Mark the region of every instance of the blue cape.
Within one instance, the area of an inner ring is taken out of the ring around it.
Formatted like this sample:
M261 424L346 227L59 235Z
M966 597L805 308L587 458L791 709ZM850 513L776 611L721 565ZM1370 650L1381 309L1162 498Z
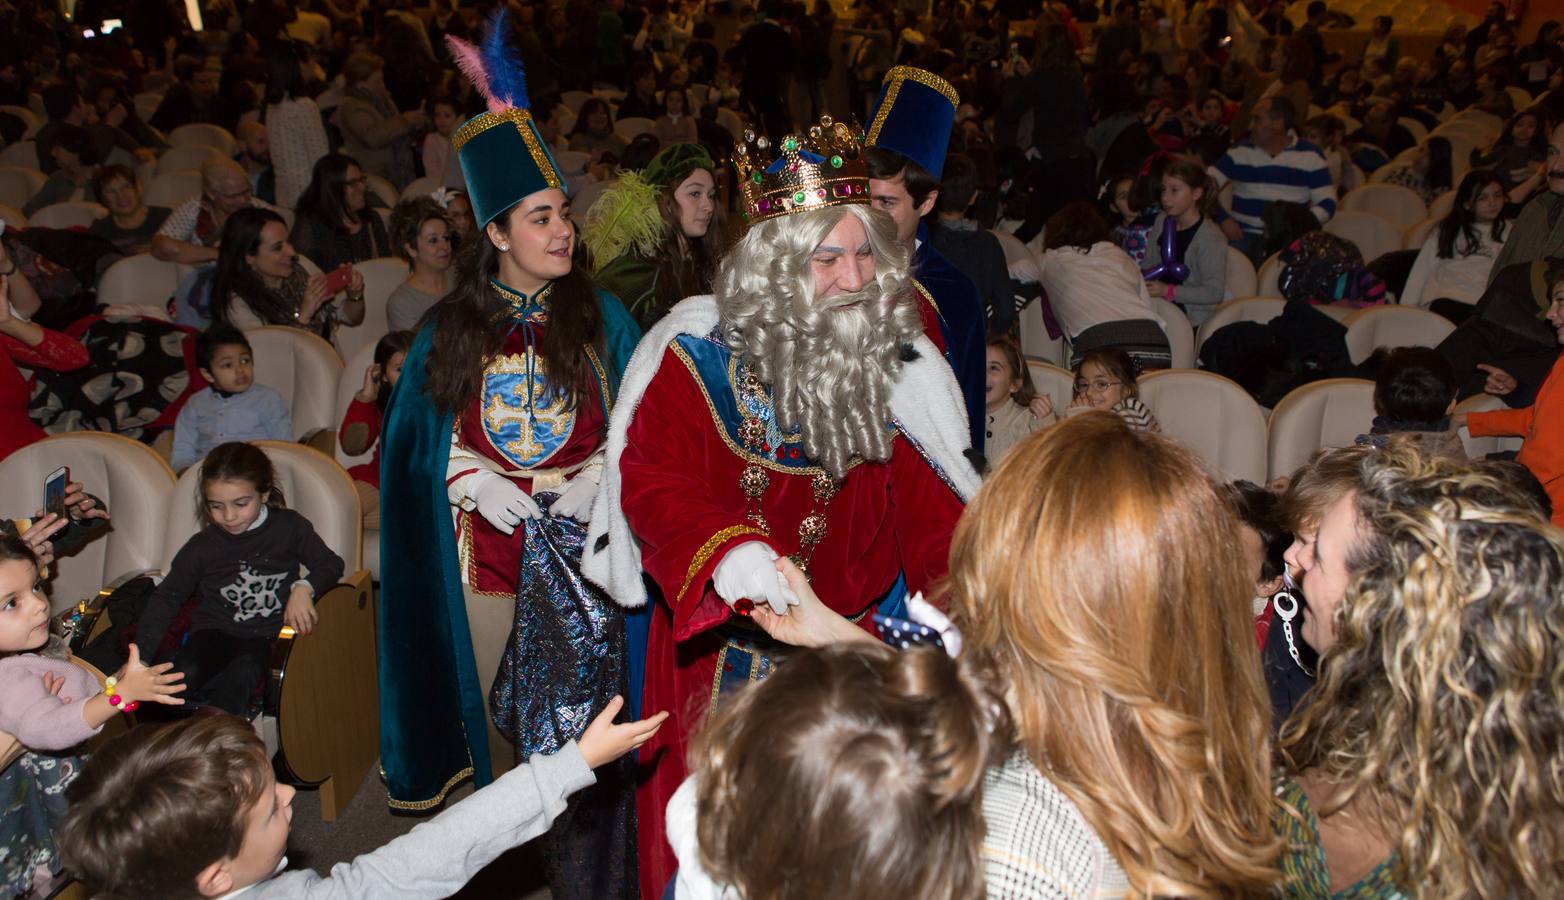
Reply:
M432 345L432 325L426 325L416 336L389 404L381 441L381 588L378 618L381 764L391 807L417 810L438 806L450 789L470 774L480 788L493 779L487 741L487 705L474 664L446 483L453 413L437 411L426 393L426 361ZM641 333L633 320L614 296L598 291L605 331L603 360L615 390ZM638 696L645 646L645 626L631 621L626 623L630 636L632 693Z
M917 279L933 297L938 309L950 363L962 392L969 418L972 449L983 451L986 426L986 320L982 299L972 281L936 250L928 238L926 227L920 222L918 234L920 241L914 260L914 270Z

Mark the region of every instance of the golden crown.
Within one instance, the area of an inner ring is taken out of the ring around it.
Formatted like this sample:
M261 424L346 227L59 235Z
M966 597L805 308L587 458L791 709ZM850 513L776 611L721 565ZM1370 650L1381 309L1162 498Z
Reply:
M868 167L862 156L863 132L859 125L834 121L830 116L822 116L818 124L799 134L788 134L776 146L747 129L735 149L734 163L741 182L744 215L752 223L798 211L851 203L869 202Z

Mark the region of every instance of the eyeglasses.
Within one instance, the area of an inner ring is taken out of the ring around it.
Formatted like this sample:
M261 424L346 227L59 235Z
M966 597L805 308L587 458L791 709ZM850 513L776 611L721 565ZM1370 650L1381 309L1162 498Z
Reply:
M1110 387L1121 386L1123 382L1115 381L1110 381L1106 379L1095 379L1090 381L1084 380L1078 380L1074 382L1074 390L1076 394L1082 394L1092 391L1100 393L1109 389Z
M367 176L361 176L354 179L345 180L344 185L348 187L360 187L367 184Z

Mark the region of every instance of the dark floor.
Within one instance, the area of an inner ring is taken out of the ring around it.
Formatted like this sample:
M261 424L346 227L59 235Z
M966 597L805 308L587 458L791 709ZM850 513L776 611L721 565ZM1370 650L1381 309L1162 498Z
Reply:
M296 795L288 855L289 868L312 868L324 875L334 865L380 847L431 817L393 814L387 806L387 794L377 766L372 767L342 815L333 823L321 821L318 792L302 789ZM465 900L548 900L549 896L531 849L524 847L503 856L479 873L456 897ZM469 783L452 792L448 806L473 792Z

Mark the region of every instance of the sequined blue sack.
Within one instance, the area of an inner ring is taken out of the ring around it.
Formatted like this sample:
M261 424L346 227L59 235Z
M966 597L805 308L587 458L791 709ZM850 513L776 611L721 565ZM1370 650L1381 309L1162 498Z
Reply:
M522 761L534 753L551 754L580 735L613 695L625 693L625 635L623 614L610 598L583 578L579 569L587 528L581 521L544 514L541 518L523 520L524 542L521 556L514 625L491 691L490 704L496 727L513 742ZM535 499L544 510L553 502L553 494L540 493Z

